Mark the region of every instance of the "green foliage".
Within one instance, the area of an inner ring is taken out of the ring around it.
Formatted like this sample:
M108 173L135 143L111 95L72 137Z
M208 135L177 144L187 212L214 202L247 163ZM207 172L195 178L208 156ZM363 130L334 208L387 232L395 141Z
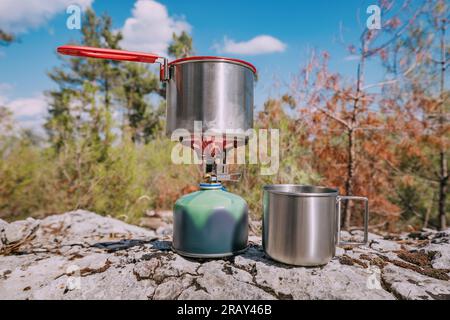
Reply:
M170 44L168 49L168 53L178 59L179 58L183 58L188 57L194 55L193 46L193 42L192 37L191 37L184 31L178 36L174 33L173 32L172 39L173 39L171 44Z
M115 94L120 105L123 106L126 122L122 123L122 128L130 132L132 141L137 142L148 142L161 128L161 121L165 111L164 104L155 108L147 99L148 95L154 93L163 94L159 89L160 84L159 77L140 64L132 63L123 63L120 82L120 86L117 86Z
M76 141L64 143L59 150L49 147L44 148L35 146L24 138L15 138L9 144L9 152L1 154L0 165L0 218L16 219L29 216L43 216L81 208L99 213L118 217L136 224L147 209L171 209L177 198L195 189L201 178L200 168L196 165L176 165L171 163L171 153L174 143L160 134L157 135L146 144L134 144L126 132L120 143L108 146L104 156L103 141L80 137ZM309 184L317 182L319 178L309 167L301 164L302 156L308 151L300 145L288 144L291 139L288 133L281 135L281 156L280 169L276 176L261 176L259 165L247 165L240 183L230 182L225 185L232 191L241 195L248 201L252 215L259 219L261 212L261 194L263 185L273 183L302 183ZM293 120L287 117L280 122L281 127L288 126Z
M25 190L35 189L31 187L36 184L36 172L38 164L39 152L32 148L28 148L21 144L13 153L9 155L7 159L0 161L0 211L4 217L27 217L29 213L40 209L38 208L40 201L34 201L40 198L41 193L33 194L27 194ZM27 212L21 212L23 207L27 208Z
M57 153L52 147L44 148L37 147L23 139L15 139L11 141L9 151L2 154L0 160L0 218L17 219L32 216L39 217L81 208L102 214L114 216L136 224L147 209L170 209L175 199L182 195L184 188L195 183L200 178L199 174L188 167L172 165L170 159L172 144L167 138L158 137L145 145L135 145L130 139L109 148L107 160L103 160L98 148L91 141L81 140L71 144L65 144Z
M47 92L50 102L49 117L45 126L54 147L58 150L66 143L77 140L80 136L91 139L97 142L103 141L106 146L114 141L113 130L115 128L131 133L131 139L136 142L147 142L160 127L161 116L163 111L160 105L153 106L149 99L150 93L161 94L159 78L142 64L130 63L122 63L110 60L71 57L65 58L63 66L54 68L48 75L57 85L59 89ZM92 10L87 10L82 29L81 45L119 49L119 42L122 38L121 32L112 31L111 18L107 16L97 17ZM113 122L113 113L116 117Z
M399 179L396 184L397 186L395 194L391 194L391 201L403 209L400 223L403 225L407 225L423 227L432 227L437 228L438 226L437 217L430 216L431 212L436 209L435 205L435 198L433 195L433 190L421 181L416 179L411 179L411 181L406 181Z
M48 75L57 84L59 89L46 93L50 99L49 118L46 124L46 128L53 144L56 149L62 148L63 144L72 142L80 136L89 137L96 141L103 140L106 145L112 140L111 100L112 90L120 74L120 70L117 63L109 60L69 58L63 67L54 68ZM122 37L120 32L111 32L111 19L106 16L98 18L90 8L86 12L82 30L82 45L116 48Z

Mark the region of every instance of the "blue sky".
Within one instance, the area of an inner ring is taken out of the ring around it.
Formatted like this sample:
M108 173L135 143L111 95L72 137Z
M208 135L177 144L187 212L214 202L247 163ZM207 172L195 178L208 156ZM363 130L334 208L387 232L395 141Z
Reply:
M193 35L196 55L222 55L244 59L254 64L259 72L259 81L256 88L255 103L258 109L269 96L276 96L279 90L274 85L274 80L287 81L305 62L310 49L326 50L331 54L330 69L354 78L356 70L356 61L349 60L346 46L337 41L341 23L345 44L356 43L368 17L365 9L376 0L297 0L275 1L239 0L217 1L195 0L140 0L140 2L151 2L157 10L150 12L143 10L133 13L133 9L136 4L134 0L46 0L0 0L0 28L16 33L19 41L6 47L0 47L0 104L8 105L20 120L33 122L45 113L45 99L41 93L55 87L46 74L51 68L60 64L55 51L56 47L80 38L79 30L67 30L66 23L67 15L65 11L68 4L79 3L84 6L91 5L98 14L106 12L112 17L115 29L124 29L134 16L142 30L136 34L129 31L123 45L124 49L158 50L167 40L163 35L172 31L187 30ZM236 49L259 36L268 36L273 43L253 52L249 43L244 51ZM375 81L383 76L381 68L374 63L369 65L368 82ZM235 45L234 51L226 49L225 43ZM167 16L161 18L158 14L164 15L165 9ZM142 37L147 37L148 41L142 41Z

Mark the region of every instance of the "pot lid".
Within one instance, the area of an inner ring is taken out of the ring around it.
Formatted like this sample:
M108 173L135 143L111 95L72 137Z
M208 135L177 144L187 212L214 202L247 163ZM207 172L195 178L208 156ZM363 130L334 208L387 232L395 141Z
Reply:
M191 56L193 57L188 57L175 60L169 63L169 65L179 64L187 62L206 61L220 61L229 62L237 64L242 65L250 69L256 74L257 71L255 66L252 64L243 60L238 59L234 58L221 57L217 56Z
M339 195L339 190L334 188L307 185L287 184L276 184L272 185L265 185L264 190L268 192L283 195L290 196L294 196L299 197L297 196L312 197L329 197L327 196L335 197Z

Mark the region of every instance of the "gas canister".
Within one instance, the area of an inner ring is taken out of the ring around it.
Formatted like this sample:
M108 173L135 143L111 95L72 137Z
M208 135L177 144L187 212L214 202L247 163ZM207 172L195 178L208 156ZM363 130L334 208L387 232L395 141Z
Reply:
M174 205L173 242L173 249L179 254L190 257L205 258L212 258L228 256L240 253L247 248L248 230L248 207L246 201L239 196L227 191L223 188L222 183L200 183L200 190L186 195L178 199Z

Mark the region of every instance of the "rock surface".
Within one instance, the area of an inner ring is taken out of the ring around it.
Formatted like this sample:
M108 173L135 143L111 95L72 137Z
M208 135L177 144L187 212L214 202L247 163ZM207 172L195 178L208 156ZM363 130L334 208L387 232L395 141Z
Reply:
M314 268L292 267L272 261L263 253L260 238L251 234L249 248L244 254L227 259L209 260L186 259L172 252L170 248L170 224L159 225L157 232L130 225L118 220L80 210L59 215L51 216L41 220L29 219L8 224L0 219L0 299L450 299L450 229L443 232L426 231L387 239L371 233L369 246L338 248L336 257L326 266ZM344 240L360 240L362 235L358 230L351 234L343 231L342 236Z

